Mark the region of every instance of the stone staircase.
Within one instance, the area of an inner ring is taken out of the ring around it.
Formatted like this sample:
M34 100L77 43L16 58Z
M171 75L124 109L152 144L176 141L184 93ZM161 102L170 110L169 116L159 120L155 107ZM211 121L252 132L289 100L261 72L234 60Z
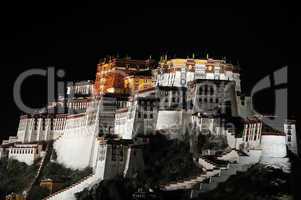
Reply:
M198 160L198 164L201 169L202 167L202 171L199 175L168 183L169 184L161 185L161 189L165 191L182 190L191 189L195 189L200 190L204 184L211 184L213 176L214 177L218 177L221 173L221 169L218 167L213 163L209 161L204 158L200 157Z
M209 170L217 168L223 170L225 170L229 168L230 162L226 160L220 160L218 159L214 156L201 156L199 159L199 164L203 166L204 168L208 170L209 168Z
M229 152L228 154L224 154L223 156L219 157L218 156L216 160L212 161L206 161L210 162L216 162L214 163L222 169L220 176L218 176L212 177L211 182L210 184L203 184L203 187L199 190L192 190L191 193L191 198L196 197L199 193L211 191L215 189L219 184L224 182L228 180L231 176L247 171L251 166L258 162L258 157L257 152L253 153L255 155L240 157L237 160L237 155L233 153ZM219 163L219 161L227 162L227 159L225 159L225 157L229 159L228 163ZM237 162L238 160L242 162ZM204 159L207 160L206 159L207 158L202 158ZM223 160L219 159L224 158Z
M89 187L90 185L95 183L97 180L96 174L94 173L91 174L83 178L77 182L67 187L52 194L43 199L44 200L61 200L66 199L71 200L75 200L75 198L74 194L78 192L80 192L85 188Z
M256 163L253 158L247 158L249 157L242 158L242 163L239 163L240 158L235 150L231 151L218 157L210 156L203 156L199 157L197 163L203 170L201 174L197 176L170 183L162 186L161 189L165 191L182 190L190 190L190 198L195 198L200 193L211 191L218 187L219 184L224 182L228 180L231 176L247 171L250 167Z
M227 162L234 163L238 163L239 161L239 156L238 152L234 149L231 150L231 151L222 155L217 157L218 160L229 161Z
M163 185L161 185L161 189L165 191L182 190L187 189L191 189L195 187L202 182L207 179L208 179L206 174L202 172L198 175L193 177L188 178L177 181L171 182L167 184Z
M25 195L26 194L30 193L31 190L35 184L39 181L41 174L41 173L43 170L45 166L49 161L52 153L53 147L53 141L49 141L45 150L45 154L40 162L39 169L38 167L37 173L30 185L25 191Z
M214 164L203 157L200 157L198 160L198 164L206 170L212 170L217 167L214 165Z

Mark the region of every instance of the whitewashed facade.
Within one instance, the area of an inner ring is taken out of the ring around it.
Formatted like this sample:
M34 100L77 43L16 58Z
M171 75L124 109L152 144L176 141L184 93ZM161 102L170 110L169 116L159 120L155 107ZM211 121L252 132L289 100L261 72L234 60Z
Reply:
M291 150L294 154L298 155L298 140L296 132L296 125L294 120L286 120L284 124L284 133L286 136L286 142L289 150Z
M32 165L36 159L40 158L42 154L42 145L38 144L14 144L14 145L8 148L8 158L17 160L17 161L26 163L28 165Z
M244 126L242 140L245 144L245 147L248 149L259 149L261 144L262 130L262 122L260 119L253 117L254 118L249 118L245 120L244 121Z

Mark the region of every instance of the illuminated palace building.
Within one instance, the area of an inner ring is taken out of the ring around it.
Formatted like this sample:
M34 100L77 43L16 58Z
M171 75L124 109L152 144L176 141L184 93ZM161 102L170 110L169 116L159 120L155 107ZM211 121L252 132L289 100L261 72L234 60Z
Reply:
M154 82L152 78L152 71L157 65L155 60L148 59L146 60L133 60L129 58L122 59L114 58L110 58L101 60L97 66L96 78L95 83L95 90L98 95L101 95L101 110L104 110L100 114L100 119L99 123L100 129L100 134L104 134L113 133L114 129L115 112L119 109L127 106L128 97L132 95L141 89L146 89L152 87Z
M190 113L207 113L216 114L219 110L230 113L236 116L248 117L252 114L249 98L242 99L240 93L241 93L239 68L223 60L207 59L169 59L161 57L159 62L152 59L140 60L135 60L128 58L110 58L101 59L97 65L96 78L94 81L81 81L68 84L66 97L60 97L57 102L50 102L47 110L40 111L35 114L21 116L18 134L18 140L22 142L27 142L43 140L50 140L58 138L63 134L68 120L88 112L89 108L99 105L100 112L98 117L99 135L114 134L114 130L120 130L120 127L115 127L119 122L119 113L123 113L138 102L138 108L137 120L146 121L143 116L147 116L153 121L152 128L158 124L156 120L162 120L162 112L182 109ZM144 109L148 104L144 106L139 102L156 101L155 106L150 106L152 110L148 110ZM157 112L150 115L148 112L153 112Z
M127 94L132 93L140 89L145 89L148 87L152 87L152 83L151 70L157 66L155 60L147 59L149 60L133 60L128 58L124 59L113 58L109 59L105 59L100 62L97 66L95 86L97 93L104 94L110 93L113 94Z
M187 138L187 129L191 133L189 140L191 151L197 149L199 134L225 138L230 150L219 159L228 159L234 157L235 162L243 163L244 159L238 155L237 150L251 156L263 154L267 156L286 157L286 146L294 152L299 152L296 137L295 121L289 121L283 122L284 131L280 135L272 132L263 131L264 124L261 116L253 111L250 97L243 97L241 90L239 67L222 60L208 58L204 59L170 59L161 57L159 62L152 59L140 60L135 60L128 58L104 58L97 64L96 77L94 81L81 81L68 84L66 94L60 96L56 102L49 102L47 109L41 110L36 113L21 115L17 135L4 141L0 147L0 158L10 158L31 164L39 158L45 159L52 150L44 145L51 141L57 162L69 168L82 170L89 166L94 171L91 175L66 189L51 194L47 199L56 200L67 199L76 200L74 194L92 186L104 179L109 179L117 175L131 177L144 167L142 146L148 142L147 136L158 133L163 134L169 139L176 138L183 139ZM195 157L201 166L212 168L211 164L201 157ZM216 154L210 149L204 149L200 154L204 156ZM228 122L235 124L235 128L227 126ZM208 177L215 176L212 171L208 171Z

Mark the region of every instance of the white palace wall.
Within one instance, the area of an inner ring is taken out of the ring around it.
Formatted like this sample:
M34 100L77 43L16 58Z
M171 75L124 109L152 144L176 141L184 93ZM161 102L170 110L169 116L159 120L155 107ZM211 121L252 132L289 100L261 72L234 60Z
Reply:
M67 123L66 128L63 135L54 143L54 148L57 154L57 161L67 167L74 169L83 169L93 164L91 162L91 157L98 128L97 123L88 124L87 120L87 116L84 115L76 118L67 119Z
M264 157L281 158L286 156L287 154L286 140L285 136L281 135L262 135L261 142L262 152L262 156Z
M83 114L73 115L68 116L65 129L63 135L57 139L54 143L54 148L57 154L57 161L67 167L74 169L83 169L87 167L93 167L93 157L95 150L95 141L98 134L99 127L98 120L98 116L99 110L98 106L93 107L87 113Z

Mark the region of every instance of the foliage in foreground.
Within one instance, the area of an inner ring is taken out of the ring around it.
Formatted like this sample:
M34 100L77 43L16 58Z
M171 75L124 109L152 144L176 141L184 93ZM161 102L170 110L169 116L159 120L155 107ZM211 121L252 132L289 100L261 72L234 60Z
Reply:
M200 173L200 169L193 163L192 155L189 150L189 144L183 141L175 140L168 140L162 135L155 135L150 137L150 144L146 145L143 150L145 166L144 174L137 174L135 178L125 179L121 177L117 177L112 180L105 180L91 188L90 190L86 189L76 195L78 200L90 200L98 199L107 200L111 199L122 200L132 199L132 194L137 191L138 188L146 188L144 189L152 188L157 191L159 184L165 183L171 181L188 177Z
M60 164L53 162L49 162L45 167L43 170L42 175L42 179L48 179L48 178L58 182L62 183L62 188L65 188L75 183L92 173L92 172L91 168L87 168L83 170L73 170L69 168L67 168ZM29 195L29 199L35 200L36 199L41 199L49 195L49 191L46 190L38 185L34 186L30 194Z
M141 178L145 181L146 184L153 188L161 184L185 178L196 175L200 173L201 169L197 167L193 161L193 156L190 151L189 143L184 141L176 140L168 140L162 135L155 135L150 138L150 144L144 148L144 153L145 169L144 173Z
M81 192L76 194L76 196L77 200L92 200L96 199L107 200L132 200L132 192L133 194L136 188L133 180L128 179L124 179L120 177L116 177L115 179L102 181L98 184L94 185L90 190L86 189L85 189Z
M284 173L281 169L276 169L258 164L251 168L246 172L238 174L229 178L226 182L222 183L214 190L210 192L200 195L198 199L203 200L221 200L219 199L228 200L270 200L291 199L290 193L289 174Z
M0 199L4 199L6 195L11 193L13 192L18 193L22 193L29 185L33 179L37 171L38 167L37 163L32 164L34 165L29 166L23 162L19 162L16 160L1 159L0 162Z

